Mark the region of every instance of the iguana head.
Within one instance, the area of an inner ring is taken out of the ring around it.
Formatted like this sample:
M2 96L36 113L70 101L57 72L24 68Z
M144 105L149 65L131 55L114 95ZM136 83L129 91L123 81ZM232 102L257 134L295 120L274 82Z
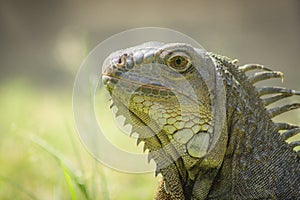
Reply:
M152 130L147 134L141 133L144 140L159 133L166 135L169 141L174 145L181 148L175 148L179 154L178 158L184 154L193 158L200 158L206 155L212 148L217 136L213 134L214 121L212 107L212 101L214 101L211 85L214 73L213 62L203 49L197 49L187 44L177 43L166 44L155 42L150 42L141 45L112 53L104 62L104 69L102 79L111 96L114 103L121 112L119 113L127 118L127 122L133 126L147 126ZM164 143L162 147L168 144Z

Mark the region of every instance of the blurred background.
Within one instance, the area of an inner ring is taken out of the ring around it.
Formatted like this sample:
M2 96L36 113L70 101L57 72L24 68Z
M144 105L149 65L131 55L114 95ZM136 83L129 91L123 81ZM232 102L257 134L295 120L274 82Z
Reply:
M300 0L251 0L207 1L203 0L179 1L170 0L162 1L144 1L140 0L114 1L29 0L1 0L0 5L0 147L0 199L152 199L157 180L152 173L144 174L127 174L110 169L97 162L88 154L77 136L72 115L72 88L76 73L87 54L99 43L112 35L128 29L147 26L153 26L169 28L185 33L199 42L206 50L239 59L241 64L250 63L259 63L285 73L284 86L300 90L299 80L300 72ZM294 111L276 120L289 120L289 122L299 124L300 120L299 112ZM278 80L270 84L282 85Z

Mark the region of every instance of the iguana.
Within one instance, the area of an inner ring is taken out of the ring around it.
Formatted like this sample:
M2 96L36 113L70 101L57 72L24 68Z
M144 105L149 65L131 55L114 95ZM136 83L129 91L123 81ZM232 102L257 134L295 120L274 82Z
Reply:
M286 140L300 133L300 126L284 123L276 123L272 120L275 116L300 107L300 103L287 104L270 108L270 104L294 95L300 95L298 91L280 87L257 87L253 85L260 81L272 78L284 78L282 73L257 64L238 65L238 60L207 52L200 48L195 48L188 44L182 43L170 43L150 42L144 44L115 52L110 55L104 63L104 69L102 73L102 80L112 99L112 106L118 107L117 115L123 115L126 119L126 123L132 124L132 131L139 134L138 143L144 141L144 148L149 150L149 159L154 159L157 166L156 174L161 173L163 178L160 182L154 198L159 199L285 199L300 199L300 171L299 140L287 143ZM248 74L252 71L257 73Z

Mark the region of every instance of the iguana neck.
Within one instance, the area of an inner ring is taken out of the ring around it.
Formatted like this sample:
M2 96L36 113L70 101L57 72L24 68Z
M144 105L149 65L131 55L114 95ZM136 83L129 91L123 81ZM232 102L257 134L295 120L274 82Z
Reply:
M211 189L210 197L215 198L237 198L241 199L250 197L259 199L268 198L273 198L280 195L288 195L293 196L298 187L295 180L294 188L285 187L287 185L294 185L289 183L290 181L289 173L299 174L299 165L296 161L300 159L291 150L286 143L280 136L274 124L266 110L253 85L249 83L245 74L237 69L234 65L223 60L218 60L219 64L218 66L219 70L223 75L227 93L226 99L228 138L226 151L222 165L220 170Z

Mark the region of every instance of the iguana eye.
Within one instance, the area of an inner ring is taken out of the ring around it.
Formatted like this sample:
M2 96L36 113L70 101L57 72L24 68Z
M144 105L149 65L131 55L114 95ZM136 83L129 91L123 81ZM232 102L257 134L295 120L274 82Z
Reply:
M185 56L181 55L174 55L176 56L172 56L168 59L167 64L171 67L180 72L185 71L191 64L189 58Z

